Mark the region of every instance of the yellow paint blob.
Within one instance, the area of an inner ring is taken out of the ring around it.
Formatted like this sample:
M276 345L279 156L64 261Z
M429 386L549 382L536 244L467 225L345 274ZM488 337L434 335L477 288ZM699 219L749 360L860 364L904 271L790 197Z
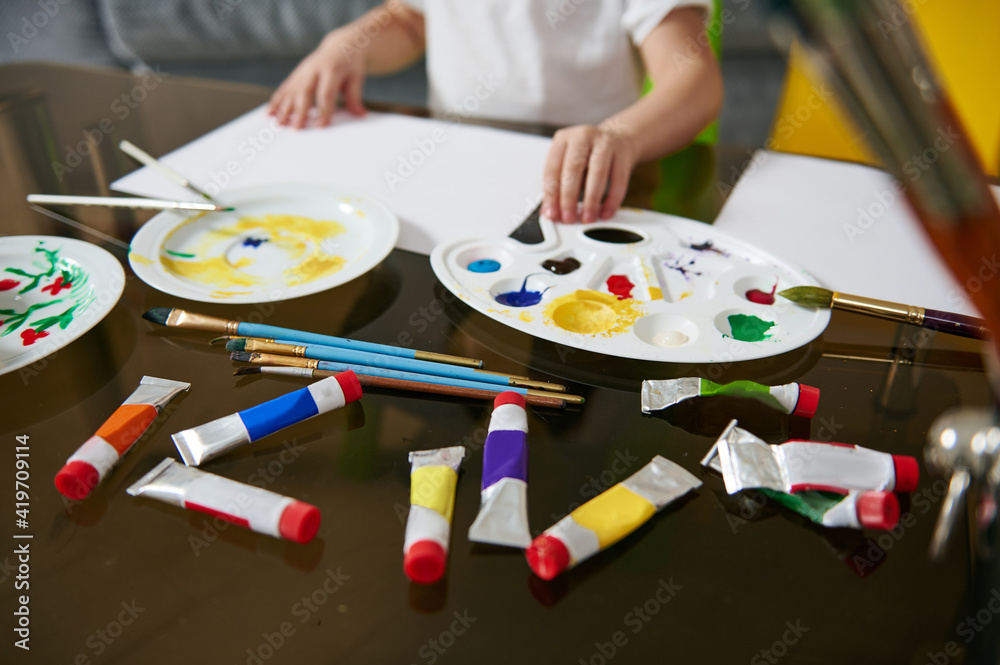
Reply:
M318 220L292 215L243 216L231 224L204 232L193 246L185 247L184 253L200 257L225 252L236 240L249 233L260 232L268 236L268 244L281 250L295 265L285 270L281 276L288 286L295 286L321 279L341 270L348 262L341 257L328 254L321 249L324 242L345 232L345 227L337 221ZM255 262L250 258L242 258L234 263L229 262L224 254L210 258L191 260L161 256L160 261L167 270L181 277L204 284L219 287L218 293L225 293L224 289L234 287L253 287L273 281L265 277L257 277L242 270ZM173 229L164 241L164 248L178 231L204 216L196 215Z
M130 260L142 265L149 265L154 264L152 260L144 256L139 255L135 253L130 253L129 256Z
M578 290L553 300L545 309L545 322L571 332L583 334L604 334L608 336L631 330L636 320L646 313L641 303L633 299L618 300L616 296L592 290Z
M650 299L653 300L659 300L663 299L662 291L660 287L649 287Z
M529 323L534 320L530 313L526 311L522 311L519 316L519 320Z
M423 466L413 470L411 474L411 504L429 508L439 513L450 523L452 519L457 481L457 473L451 467L443 465Z
M654 505L619 483L571 512L572 519L579 525L592 531L597 535L601 549L608 547L632 532L653 516L656 510Z
M230 263L222 256L200 261L177 260L161 255L161 262L167 270L179 276L199 283L216 285L223 288L234 287L250 287L261 284L264 280L240 270L254 263L252 259L246 258L241 259L234 264Z

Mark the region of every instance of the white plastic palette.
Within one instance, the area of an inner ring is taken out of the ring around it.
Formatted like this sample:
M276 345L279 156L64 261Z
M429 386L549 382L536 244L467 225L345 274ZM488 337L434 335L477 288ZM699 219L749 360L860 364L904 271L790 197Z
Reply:
M469 305L493 319L524 332L560 344L609 355L662 362L706 363L750 360L777 355L803 346L822 333L829 321L830 311L801 307L777 296L773 305L751 301L747 292L771 293L796 286L817 285L813 278L797 267L703 223L674 216L633 209L623 209L610 221L587 225L556 224L542 217L540 222L545 241L531 246L510 239L468 240L436 246L430 261L439 281Z

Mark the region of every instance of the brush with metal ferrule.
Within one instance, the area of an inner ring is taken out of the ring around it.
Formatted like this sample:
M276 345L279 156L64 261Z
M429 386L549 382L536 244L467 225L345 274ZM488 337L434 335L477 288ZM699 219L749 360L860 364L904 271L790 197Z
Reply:
M356 372L361 386L396 390L408 392L414 392L482 400L494 400L503 390L500 386L480 389L431 383L420 381L367 375ZM241 375L268 374L309 378L322 378L339 374L338 371L297 367L254 366L252 367L239 367L233 375ZM565 401L558 397L525 394L524 398L527 405L557 408L565 408Z
M991 335L984 319L954 313L845 294L814 286L799 286L782 291L777 294L800 305L811 307L844 310L909 324L928 329L960 336L983 340L990 339Z
M231 352L231 360L238 362L245 362L263 366L297 368L338 372L352 370L359 376L380 377L476 390L491 391L495 394L504 391L512 391L523 395L544 398L554 398L569 404L582 404L586 400L581 396L561 392L557 393L515 386L509 387L492 383L389 369L358 364L327 361L254 351L237 350Z
M313 345L295 345L244 338L233 338L225 344L228 351L254 351L300 357L333 362L355 364L429 375L442 376L504 386L515 386L560 392L566 389L558 384L532 380L477 369L415 359L402 358L341 348Z
M482 360L414 350L401 347L349 339L268 325L235 321L199 314L176 308L155 307L141 315L146 319L158 324L173 327L202 330L227 335L290 340L297 344L315 344L371 353L476 368L482 367Z

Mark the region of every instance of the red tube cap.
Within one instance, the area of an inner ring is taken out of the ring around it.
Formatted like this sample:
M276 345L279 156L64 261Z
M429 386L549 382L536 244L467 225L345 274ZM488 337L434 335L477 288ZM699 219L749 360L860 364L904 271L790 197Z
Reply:
M820 394L820 389L803 384L799 384L799 396L792 415L801 416L811 418L815 415L818 405Z
M525 400L523 395L512 391L504 391L497 395L494 401L494 409L505 404L514 404L522 408L525 408Z
M442 578L445 570L447 554L443 547L438 542L428 540L414 542L404 556L404 573L413 582L421 584L433 584Z
M858 498L856 504L856 511L858 520L864 528L886 530L890 529L897 525L900 512L898 499L893 492L869 491L861 494Z
M312 540L317 532L321 521L321 513L317 507L301 501L295 501L283 510L279 523L279 531L282 537L293 542L306 543Z
M550 535L542 534L533 540L525 553L529 566L536 575L545 580L551 580L569 567L570 555L566 547L562 541Z
M345 396L345 403L350 403L361 398L362 394L362 388L359 380L356 374L351 369L336 375L336 379L340 386Z
M913 456L896 455L892 455L893 460L895 476L894 490L898 492L912 492L917 488L919 480L919 466L917 461Z
M84 500L100 482L100 477L97 469L90 464L79 459L68 463L55 475L55 484L59 492L68 498L74 500Z

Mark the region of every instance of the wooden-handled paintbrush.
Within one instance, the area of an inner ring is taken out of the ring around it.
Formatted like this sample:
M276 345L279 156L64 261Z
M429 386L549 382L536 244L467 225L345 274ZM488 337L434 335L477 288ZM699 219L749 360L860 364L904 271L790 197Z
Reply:
M960 336L983 340L992 338L984 319L948 312L901 304L864 297L844 294L819 287L801 286L780 291L779 295L800 305L817 308L836 309L854 312L910 324L924 328Z
M443 385L411 380L398 379L364 374L356 374L362 386L441 395L491 401L504 390L488 389L490 388L477 389L457 386ZM271 374L310 378L321 378L335 375L341 372L301 367L252 366L254 367L241 367L236 370L235 375ZM553 395L544 395L525 391L524 398L527 405L556 408L564 408L567 404L561 397Z

